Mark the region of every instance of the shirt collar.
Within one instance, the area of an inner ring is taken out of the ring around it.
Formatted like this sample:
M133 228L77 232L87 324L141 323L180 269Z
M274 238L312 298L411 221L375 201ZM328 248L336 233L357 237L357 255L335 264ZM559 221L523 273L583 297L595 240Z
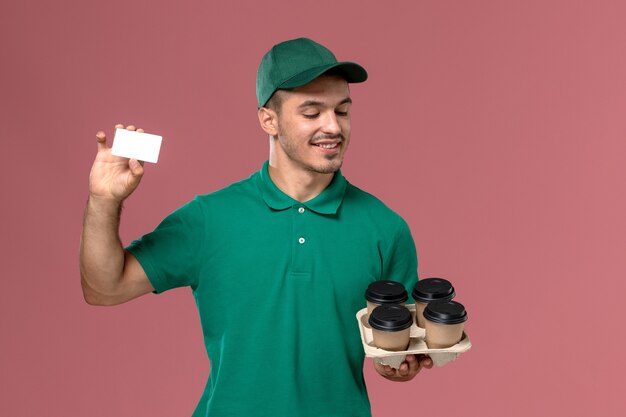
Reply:
M270 208L276 210L283 210L295 206L303 206L311 210L320 214L336 214L343 200L347 185L347 181L338 169L329 185L316 197L308 201L301 203L282 192L272 181L268 171L269 161L266 161L261 169L259 173L259 184L263 199Z

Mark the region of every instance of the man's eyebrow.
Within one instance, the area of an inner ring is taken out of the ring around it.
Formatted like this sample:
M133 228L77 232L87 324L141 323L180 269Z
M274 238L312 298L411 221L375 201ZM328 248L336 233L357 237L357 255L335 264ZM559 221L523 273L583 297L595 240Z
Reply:
M352 103L352 99L350 97L346 97L346 98L342 100L339 104L339 105L346 104L350 104Z
M298 106L299 109L312 106L318 106L322 105L322 102L314 100L306 100Z
M320 101L314 100L306 100L297 107L300 109L307 107L320 106L324 105L325 104ZM338 106L341 105L348 103L352 103L352 99L349 97L345 97L342 101L338 103Z

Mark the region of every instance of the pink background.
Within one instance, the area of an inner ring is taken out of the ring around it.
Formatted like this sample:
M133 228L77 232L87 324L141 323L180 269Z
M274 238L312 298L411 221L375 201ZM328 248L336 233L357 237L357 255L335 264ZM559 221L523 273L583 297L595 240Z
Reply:
M181 2L77 1L4 2L0 7L1 167L0 416L190 416L201 393L209 367L190 290L178 290L108 309L85 305L80 291L77 254L89 170L96 151L95 132L104 128L111 139L115 122L132 123L165 137L159 164L148 166L141 187L126 204L121 232L124 243L152 229L165 215L197 194L216 190L257 170L267 157L267 139L258 126L254 90L255 74L260 57L273 43L306 35L327 45L342 59L359 61L370 72L369 82L353 86L353 136L344 171L349 180L380 197L408 220L418 247L420 277L443 276L452 280L471 317L467 325L474 347L454 363L425 372L406 385L389 382L377 376L368 360L365 370L375 416L430 415L464 413L469 416L618 416L626 413L623 391L625 337L618 304L626 289L626 193L624 189L626 149L626 6L621 1L423 1L387 2L347 1Z

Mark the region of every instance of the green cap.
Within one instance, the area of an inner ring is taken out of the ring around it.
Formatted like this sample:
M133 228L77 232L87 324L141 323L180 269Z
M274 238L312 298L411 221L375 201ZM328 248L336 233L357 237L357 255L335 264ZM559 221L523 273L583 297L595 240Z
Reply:
M329 70L335 68L350 83L357 83L365 81L368 75L364 68L354 62L339 62L331 51L322 45L306 38L298 38L277 44L263 57L257 73L256 86L256 92L259 108L265 105L276 90L283 89L290 89L305 85Z

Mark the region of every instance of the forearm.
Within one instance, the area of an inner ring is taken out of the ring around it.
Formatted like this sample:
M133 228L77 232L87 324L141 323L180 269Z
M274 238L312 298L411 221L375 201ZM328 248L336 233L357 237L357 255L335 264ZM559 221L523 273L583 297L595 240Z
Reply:
M80 247L80 262L81 282L86 301L91 302L96 296L104 296L115 295L122 281L124 266L124 249L119 237L119 230L121 207L121 203L114 200L89 197L84 215L83 228Z

